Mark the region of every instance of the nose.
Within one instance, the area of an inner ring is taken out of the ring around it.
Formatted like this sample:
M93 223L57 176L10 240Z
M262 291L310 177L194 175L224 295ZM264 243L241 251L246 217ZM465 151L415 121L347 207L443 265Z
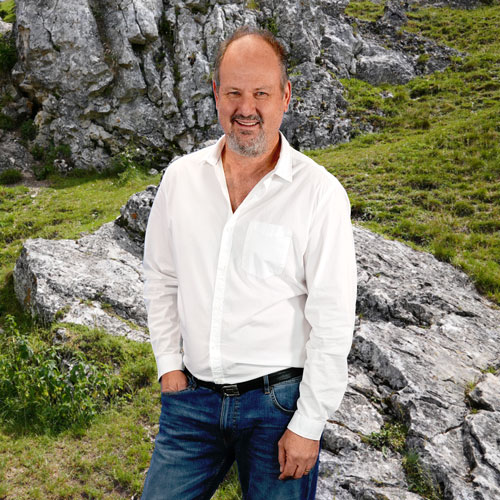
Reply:
M238 108L238 112L242 115L247 117L253 115L257 114L256 112L255 99L252 93L243 93L240 98Z

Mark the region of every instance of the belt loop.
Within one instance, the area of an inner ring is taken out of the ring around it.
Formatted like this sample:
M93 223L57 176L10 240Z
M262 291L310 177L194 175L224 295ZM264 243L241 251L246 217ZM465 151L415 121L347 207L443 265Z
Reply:
M264 381L264 390L266 395L270 393L269 379L268 375L266 375L263 377Z

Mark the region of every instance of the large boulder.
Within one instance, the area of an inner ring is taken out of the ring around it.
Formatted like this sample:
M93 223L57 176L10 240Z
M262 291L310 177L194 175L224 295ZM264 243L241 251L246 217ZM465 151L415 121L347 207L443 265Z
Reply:
M293 146L300 148L320 147L348 140L355 128L346 115L346 103L339 78L357 77L373 83L388 82L404 83L419 74L445 66L454 52L412 34L404 34L402 42L394 26L394 15L387 14L385 23L361 23L343 14L347 0L322 0L277 2L270 0L251 2L240 0L219 2L208 0L162 2L158 0L78 0L33 2L28 0L18 0L16 32L19 57L13 76L21 92L30 97L39 132L35 142L41 146L68 144L72 150L70 165L74 167L103 169L109 165L111 157L119 153L132 141L146 155L157 154L159 169L168 163L170 153L191 151L195 145L220 135L211 85L211 66L218 43L237 27L245 23L268 28L276 32L290 54L290 74L294 90L289 111L282 128ZM420 65L422 50L429 52L426 65Z
M389 241L362 228L354 227L358 267L358 315L350 358L349 387L340 408L331 418L324 433L318 499L343 499L376 498L417 500L420 496L408 491L416 479L409 480L405 471L406 459L399 450L383 446L380 450L370 444L387 433L387 426L396 423L407 429L404 446L421 457L415 466L436 491L440 489L446 500L490 500L500 497L500 448L498 438L500 419L500 310L481 297L464 273L426 253L418 252L398 242ZM96 232L77 241L27 240L14 270L15 290L18 298L28 311L46 321L72 322L104 328L109 332L139 340L146 340L146 312L143 304L141 260L144 231L157 188L152 186L131 197L115 223L108 223Z

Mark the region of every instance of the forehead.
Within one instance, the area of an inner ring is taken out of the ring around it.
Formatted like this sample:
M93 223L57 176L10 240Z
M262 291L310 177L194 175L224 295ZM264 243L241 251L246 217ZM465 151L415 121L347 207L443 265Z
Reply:
M269 85L280 84L281 68L279 57L269 43L260 37L255 35L247 35L232 42L228 47L221 62L219 72L221 85L231 85L233 81L249 82L262 81L262 85Z

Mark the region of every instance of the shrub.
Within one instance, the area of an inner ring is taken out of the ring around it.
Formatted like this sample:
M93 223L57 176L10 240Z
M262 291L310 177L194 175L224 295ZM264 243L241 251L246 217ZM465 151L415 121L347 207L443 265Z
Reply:
M37 128L33 121L33 120L30 119L23 122L20 128L20 132L23 139L28 140L34 140L37 134Z
M0 173L0 184L5 185L14 184L22 180L23 176L22 176L21 172L13 168L10 168Z
M9 116L2 113L0 113L0 129L9 130L13 130L15 127L15 121Z
M17 54L15 45L14 38L9 36L0 35L0 73L9 73L15 64L17 60Z
M8 314L6 321L4 348L0 358L0 417L9 427L27 432L56 432L69 428L77 429L85 426L91 421L110 394L111 380L108 368L88 363L83 353L72 353L69 357L67 351L60 347L34 344L26 334L20 332L13 317Z
M42 180L46 178L51 174L55 172L54 161L57 159L63 159L69 161L71 160L71 149L69 145L65 144L61 144L57 146L52 145L46 149L36 143L30 151L33 157L38 161L42 162L42 165L34 165L34 172L35 176L38 180Z

